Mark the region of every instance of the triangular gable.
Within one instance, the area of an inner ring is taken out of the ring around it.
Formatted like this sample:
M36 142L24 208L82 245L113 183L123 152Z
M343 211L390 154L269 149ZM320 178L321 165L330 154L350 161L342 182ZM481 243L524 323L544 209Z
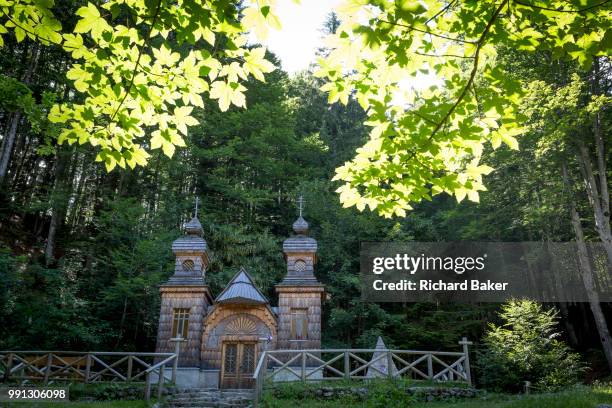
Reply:
M253 280L242 266L239 271L230 281L224 289L215 300L218 303L249 303L266 304L269 302L266 298L255 285Z

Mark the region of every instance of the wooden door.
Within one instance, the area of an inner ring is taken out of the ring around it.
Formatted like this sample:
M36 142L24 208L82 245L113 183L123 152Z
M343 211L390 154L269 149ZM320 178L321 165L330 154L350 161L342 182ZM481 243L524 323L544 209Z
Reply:
M221 381L221 388L228 389L242 389L253 388L255 383L252 377L256 366L256 343L252 342L223 342Z

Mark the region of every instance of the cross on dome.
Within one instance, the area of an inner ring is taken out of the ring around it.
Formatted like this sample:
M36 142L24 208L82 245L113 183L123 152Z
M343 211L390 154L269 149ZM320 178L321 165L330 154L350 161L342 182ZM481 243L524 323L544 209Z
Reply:
M197 235L201 236L203 231L202 226L198 218L198 213L200 201L198 196L195 199L195 210L193 218L185 225L185 230L187 234Z
M308 230L308 223L304 220L303 215L304 205L305 201L302 194L300 194L297 200L299 212L299 216L297 220L293 224L293 230L298 234L307 234Z
M303 215L303 212L305 200L304 201L303 195L300 194L300 195L297 200L299 212L299 215L300 219Z

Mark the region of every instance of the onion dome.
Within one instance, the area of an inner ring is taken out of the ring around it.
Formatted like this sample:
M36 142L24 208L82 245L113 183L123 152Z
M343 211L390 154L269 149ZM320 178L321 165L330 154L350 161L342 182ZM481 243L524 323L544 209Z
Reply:
M296 234L301 234L305 235L308 234L308 230L309 226L308 222L300 215L300 216L293 224L293 229Z
M185 231L187 234L191 234L201 236L203 232L202 226L198 218L194 217L186 224L185 225Z
M316 262L316 254L318 247L317 241L313 238L307 235L309 226L307 221L301 215L293 224L294 235L286 239L283 243L283 251L287 264L287 274L280 285L308 285L319 284L314 274L314 265Z
M175 255L182 253L195 253L206 252L208 249L206 241L202 236L203 231L202 226L198 218L194 216L185 226L185 235L174 241L172 245L172 250Z
M301 215L293 224L293 230L297 234L283 241L283 251L286 255L290 252L302 252L315 253L317 250L317 241L307 235L308 231L308 224Z
M209 263L208 250L207 242L202 236L203 231L202 226L197 216L192 218L189 222L185 224L185 234L174 241L172 245L172 250L175 257L175 270L173 276L171 276L166 285L177 285L181 286L188 285L203 285L206 269Z

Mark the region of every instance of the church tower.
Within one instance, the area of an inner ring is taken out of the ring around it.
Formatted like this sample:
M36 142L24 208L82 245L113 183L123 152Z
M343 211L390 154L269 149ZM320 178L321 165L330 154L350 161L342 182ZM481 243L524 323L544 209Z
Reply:
M287 266L287 273L282 282L275 287L278 294L278 330L277 349L319 349L321 345L321 305L324 294L324 285L317 280L314 274L314 268L316 261L317 241L308 236L309 226L302 215L304 200L300 196L299 201L299 217L293 224L294 235L283 242L283 250Z
M161 305L156 352L174 352L175 346L171 339L181 337L181 341L179 367L200 367L200 348L203 329L203 321L209 307L212 303L212 297L211 292L205 280L205 276L209 261L207 244L203 236L202 226L197 217L197 201L196 203L196 215L185 226L185 235L174 241L172 245L172 250L175 256L175 271L168 281L160 287L161 299Z

